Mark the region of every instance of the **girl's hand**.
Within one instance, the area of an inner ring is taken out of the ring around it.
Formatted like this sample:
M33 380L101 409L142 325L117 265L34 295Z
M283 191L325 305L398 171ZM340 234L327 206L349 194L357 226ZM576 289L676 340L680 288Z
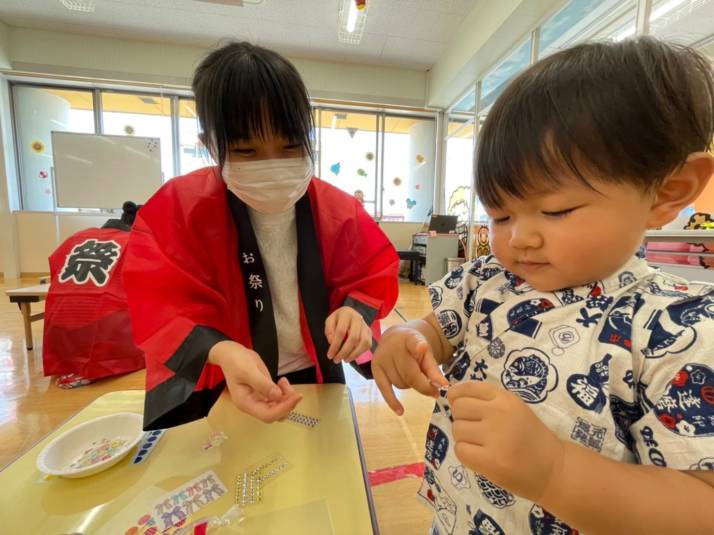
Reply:
M233 341L222 341L213 346L209 354L208 362L220 366L225 377L227 387L232 401L238 409L264 422L269 423L284 419L296 406L302 400L302 395L296 392L285 378L280 379L276 385L273 381L263 361L257 353Z
M336 363L343 362L351 362L371 348L372 342L372 331L358 312L350 307L344 306L335 310L327 319L325 323L325 335L330 345L327 356Z

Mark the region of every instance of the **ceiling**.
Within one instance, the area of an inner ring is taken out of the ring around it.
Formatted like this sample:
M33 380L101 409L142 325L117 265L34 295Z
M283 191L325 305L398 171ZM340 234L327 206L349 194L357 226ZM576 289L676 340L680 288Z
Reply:
M337 36L338 0L264 0L258 5L231 6L194 0L96 0L95 13L74 12L65 8L59 0L1 0L0 5L0 20L12 26L141 40L176 43L209 47L224 38L244 39L276 50L291 57L358 63L425 70L434 65L446 49L449 41L478 0L370 0L365 31L360 45L339 43Z

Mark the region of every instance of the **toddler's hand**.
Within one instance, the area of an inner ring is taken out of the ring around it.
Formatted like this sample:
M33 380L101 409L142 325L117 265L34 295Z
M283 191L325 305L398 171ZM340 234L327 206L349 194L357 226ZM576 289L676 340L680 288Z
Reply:
M372 371L376 384L390 408L399 415L403 414L403 407L396 397L392 389L392 385L401 389L412 388L425 395L438 398L438 386L444 386L448 384L440 370L426 339L418 330L402 326L396 326L390 328L383 334L372 361Z
M563 456L563 443L533 412L517 395L500 387L481 381L466 381L451 387L447 396L454 421L453 426L454 446L456 455L466 466L514 494L536 501L541 498L549 483L561 468Z

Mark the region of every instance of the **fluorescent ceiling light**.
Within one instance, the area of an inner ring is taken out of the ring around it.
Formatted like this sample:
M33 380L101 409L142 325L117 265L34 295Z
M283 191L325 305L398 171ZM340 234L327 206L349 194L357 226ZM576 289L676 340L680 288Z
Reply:
M246 4L255 5L261 4L264 0L196 0L198 1L207 3L220 4L232 6L242 7Z
M95 10L95 0L60 0L63 6L72 11L87 13L93 13Z
M352 44L359 44L365 29L367 9L365 4L360 3L361 8L357 6L356 0L338 0L338 29L337 27L338 39L340 42Z
M358 13L355 2L353 0L349 2L350 4L348 18L346 26L346 30L352 34L355 30Z

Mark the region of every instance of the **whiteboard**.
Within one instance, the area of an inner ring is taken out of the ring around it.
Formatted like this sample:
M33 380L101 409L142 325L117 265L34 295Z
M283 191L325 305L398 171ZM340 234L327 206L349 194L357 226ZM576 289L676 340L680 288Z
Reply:
M84 134L52 131L52 138L56 206L63 208L86 208L119 209L126 200L142 205L154 194L161 185L161 154L159 138L107 135Z

